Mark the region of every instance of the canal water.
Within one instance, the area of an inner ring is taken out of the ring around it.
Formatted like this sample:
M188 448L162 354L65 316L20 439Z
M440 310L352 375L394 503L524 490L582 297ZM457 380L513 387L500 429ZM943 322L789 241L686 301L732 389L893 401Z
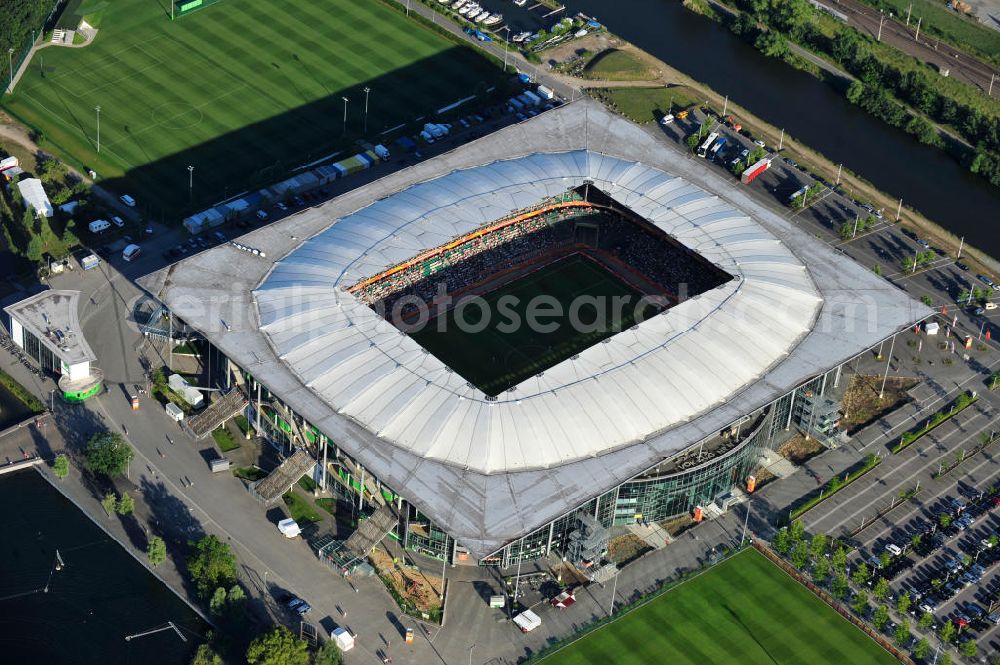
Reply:
M566 0L569 15L582 11L607 25L610 30L670 65L707 84L766 121L816 149L836 163L840 162L884 191L898 197L951 232L992 255L1000 258L1000 190L966 170L944 152L921 144L902 131L889 127L851 104L828 84L776 60L764 56L717 23L684 9L678 0Z
M32 411L26 406L4 386L0 383L0 431L21 422L32 415Z
M0 662L13 664L64 665L187 664L208 628L193 611L33 470L27 470L0 477L0 502L3 518L3 536L0 540ZM125 636L161 627L171 620L180 627L188 642L184 642L171 630L125 641ZM62 570L54 570L57 548L65 564Z

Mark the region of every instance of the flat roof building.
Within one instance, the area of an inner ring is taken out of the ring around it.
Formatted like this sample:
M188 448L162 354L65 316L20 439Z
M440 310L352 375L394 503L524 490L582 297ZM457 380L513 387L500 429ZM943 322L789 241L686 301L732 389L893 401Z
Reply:
M4 312L11 318L9 328L13 342L39 364L42 370L58 375L62 397L68 401L81 401L98 393L102 387L103 373L93 365L97 358L82 333L78 313L80 292L67 290L46 290L4 308Z
M139 283L227 357L229 378L249 393L248 417L294 446L332 443L331 480L338 491L399 509L398 531L406 546L447 558L460 551L484 562L506 563L566 547L571 531L591 528L575 515L581 510L604 526L680 514L743 483L765 447L792 424L796 395L820 394L839 380L841 365L932 312L886 281L788 222L723 173L665 148L642 129L585 98L392 174L252 233L141 278ZM519 219L540 203L589 188L609 206L633 216L728 276L719 284L579 352L495 395L485 393L356 296L356 288L413 260L465 242L498 220Z

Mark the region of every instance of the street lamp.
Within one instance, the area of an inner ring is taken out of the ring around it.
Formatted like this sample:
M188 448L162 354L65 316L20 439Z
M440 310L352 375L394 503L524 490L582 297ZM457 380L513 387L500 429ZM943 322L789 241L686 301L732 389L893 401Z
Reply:
M347 109L348 99L346 96L342 98L344 103L343 122L343 131L342 136L346 136Z
M365 93L364 121L364 133L367 134L367 126L368 104L370 89L370 87L366 87L363 89Z
M101 109L100 105L95 106L97 126L97 138L96 142L97 152L100 153L100 113Z
M469 665L472 665L472 661L473 649L477 646L474 642L469 648Z
M13 86L13 78L12 55L14 51L13 46L8 49L9 69L9 83L8 92L12 92Z
M187 168L189 172L189 202L193 196L193 178L194 166L190 164Z

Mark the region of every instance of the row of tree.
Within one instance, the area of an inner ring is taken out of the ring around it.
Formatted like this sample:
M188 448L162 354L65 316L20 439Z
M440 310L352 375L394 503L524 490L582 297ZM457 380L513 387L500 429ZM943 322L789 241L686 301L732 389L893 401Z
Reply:
M744 12L728 23L730 29L767 55L785 59L790 57L789 40L826 55L856 78L845 93L849 100L892 126L903 129L924 143L946 148L971 171L1000 186L1000 106L956 82L950 82L930 72L920 63L878 44L849 25L837 26L833 31L821 29L819 21L827 19L804 0L732 0ZM970 151L958 144L945 144L931 120L950 127L974 148Z
M44 22L59 0L4 0L0 14L0 51L5 57L12 48L18 59L11 59L16 68L20 56L24 53L33 33L40 37L44 27ZM10 75L8 58L4 57L0 69L5 88Z
M238 561L229 544L213 534L187 543L186 571L200 599L208 604L209 610L226 635L213 634L208 643L200 645L192 661L192 665L221 665L225 653L227 662L233 662L234 640L225 636L236 635L246 630L245 613L247 598L245 591L238 581ZM341 653L334 643L328 642L313 651L308 642L297 637L285 626L272 626L252 640L245 651L247 665L341 665ZM111 477L123 474L134 457L134 451L122 436L114 432L101 432L90 438L84 453L84 467L91 472ZM108 492L101 503L109 516L115 513L122 515L131 514L136 506L130 494ZM150 536L148 543L147 555L152 566L158 565L166 559L166 545L162 537ZM68 458L60 454L55 462L56 475L61 478L68 474Z
M848 551L844 544L831 539L823 533L808 537L801 522L797 521L776 533L772 543L774 549L789 560L792 565L805 574L809 574L817 585L825 586L836 599L843 600L850 598L850 606L857 616L871 624L879 632L884 630L890 619L891 590L888 580L880 577L872 583L871 594L866 590L873 577L873 570L863 561L849 571L848 566ZM908 592L901 592L895 602L894 608L901 618L891 637L899 648L911 647L913 657L924 662L931 655L931 644L925 636L914 642L908 617L913 602ZM957 627L950 621L944 621L937 635L946 646L957 639ZM978 654L978 645L973 639L962 643L959 648L962 655L973 659ZM930 630L936 621L930 612L922 612L916 624L924 631ZM884 550L879 557L882 569L891 564L891 556ZM943 665L949 665L952 661L951 653L943 652L937 662ZM860 590L851 597L851 583ZM912 544L917 545L921 536L915 534Z

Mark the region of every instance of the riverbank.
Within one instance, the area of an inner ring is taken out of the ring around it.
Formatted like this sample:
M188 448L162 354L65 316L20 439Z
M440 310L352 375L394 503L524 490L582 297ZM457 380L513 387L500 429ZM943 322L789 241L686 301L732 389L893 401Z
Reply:
M585 89L606 88L645 85L683 86L717 115L724 109L755 135L761 137L773 150L782 145L781 155L790 157L813 173L817 174L834 184L840 170L840 186L853 198L870 202L876 208L884 208L886 220L895 221L900 201L846 167L842 168L817 150L755 115L751 111L714 90L709 86L662 61L620 37L614 36L612 43L613 48L624 50L647 63L657 75L649 82L628 82L596 81L554 73L550 74L562 79L565 84ZM918 235L955 256L962 241L958 236L903 202L899 223L914 229ZM975 268L1000 274L1000 261L971 244L964 243L961 256Z

